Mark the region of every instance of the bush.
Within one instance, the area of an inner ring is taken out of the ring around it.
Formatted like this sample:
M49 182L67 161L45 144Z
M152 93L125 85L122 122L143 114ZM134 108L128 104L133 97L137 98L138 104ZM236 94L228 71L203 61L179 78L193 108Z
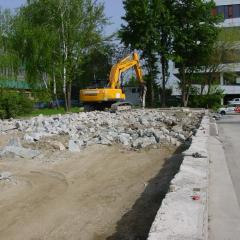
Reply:
M25 95L21 93L17 93L5 91L1 91L0 100L0 117L1 119L5 119L13 117L19 116L30 113L33 111L33 101L28 97Z
M221 99L222 99L224 95L223 96L223 91L220 89L214 89L214 91L211 91L210 94L206 95L194 95L190 96L189 105L191 107L209 108L215 110L219 108L221 104Z

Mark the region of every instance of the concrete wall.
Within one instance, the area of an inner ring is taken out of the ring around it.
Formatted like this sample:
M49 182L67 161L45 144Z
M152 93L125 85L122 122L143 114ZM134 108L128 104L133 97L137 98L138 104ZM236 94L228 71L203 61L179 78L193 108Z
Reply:
M206 240L208 236L208 190L209 160L207 150L209 135L209 118L205 116L197 133L193 140L191 147L184 154L184 159L179 172L171 182L170 190L163 201L161 206L152 225L149 235L148 240L191 240L195 239L202 240Z

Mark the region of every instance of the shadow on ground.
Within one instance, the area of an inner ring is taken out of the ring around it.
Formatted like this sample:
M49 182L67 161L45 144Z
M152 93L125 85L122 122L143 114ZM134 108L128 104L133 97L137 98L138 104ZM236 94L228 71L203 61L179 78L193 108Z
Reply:
M172 180L177 172L178 172L183 159L181 152L184 150L182 146L176 150L173 156L166 160L163 167L160 171L155 177L150 180L147 186L144 191L139 198L132 207L132 209L123 216L117 223L116 232L112 235L106 238L106 240L143 240L147 239L149 231L161 204L169 188L171 180Z

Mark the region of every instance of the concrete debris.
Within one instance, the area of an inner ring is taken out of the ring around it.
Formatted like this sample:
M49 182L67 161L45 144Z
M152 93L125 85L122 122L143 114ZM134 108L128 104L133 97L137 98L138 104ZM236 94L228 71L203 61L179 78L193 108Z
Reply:
M40 153L39 151L26 148L22 147L21 143L19 138L13 138L11 139L10 139L7 145L1 150L0 151L0 157L2 157L11 154L24 158L34 158L41 154Z
M7 146L16 147L22 147L21 143L20 138L11 138L8 143Z
M34 158L41 154L40 153L39 151L26 148L22 147L11 146L7 146L1 151L0 152L0 157L10 154L13 154L22 158Z
M48 140L47 143L55 149L57 150L64 151L66 148L61 142L57 141L52 141Z
M30 143L34 142L34 138L31 136L27 134L24 135L24 140L29 143Z
M1 172L0 175L0 181L5 180L10 180L12 176L12 173L10 172Z
M71 140L73 139L69 140L68 148L70 152L80 152L80 145L78 141L76 140Z
M36 117L26 120L18 120L2 121L2 125L6 127L10 125L16 127L18 131L25 132L24 141L28 143L33 143L39 141L43 138L59 135L66 135L70 138L68 146L69 151L80 151L80 147L88 146L94 144L111 145L117 143L129 148L143 148L152 145L168 143L173 144L177 146L184 142L189 136L193 135L197 128L202 114L198 112L184 111L180 110L168 111L163 112L161 109L147 109L145 110L139 109L130 111L113 113L107 112L84 112L77 114L58 115L49 117L40 115ZM65 147L55 143L51 143L59 150L63 150ZM0 128L0 134L3 133Z

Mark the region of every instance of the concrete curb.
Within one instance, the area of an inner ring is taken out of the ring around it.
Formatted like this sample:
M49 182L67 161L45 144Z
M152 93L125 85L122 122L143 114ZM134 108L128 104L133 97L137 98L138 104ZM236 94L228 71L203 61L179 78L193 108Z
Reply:
M200 126L196 134L193 138L192 143L189 149L183 153L184 157L180 170L171 183L170 190L163 201L150 230L148 240L161 240L159 239L184 240L192 239L204 240L208 239L208 193L209 171L209 160L207 148L209 136L209 117L204 115Z

